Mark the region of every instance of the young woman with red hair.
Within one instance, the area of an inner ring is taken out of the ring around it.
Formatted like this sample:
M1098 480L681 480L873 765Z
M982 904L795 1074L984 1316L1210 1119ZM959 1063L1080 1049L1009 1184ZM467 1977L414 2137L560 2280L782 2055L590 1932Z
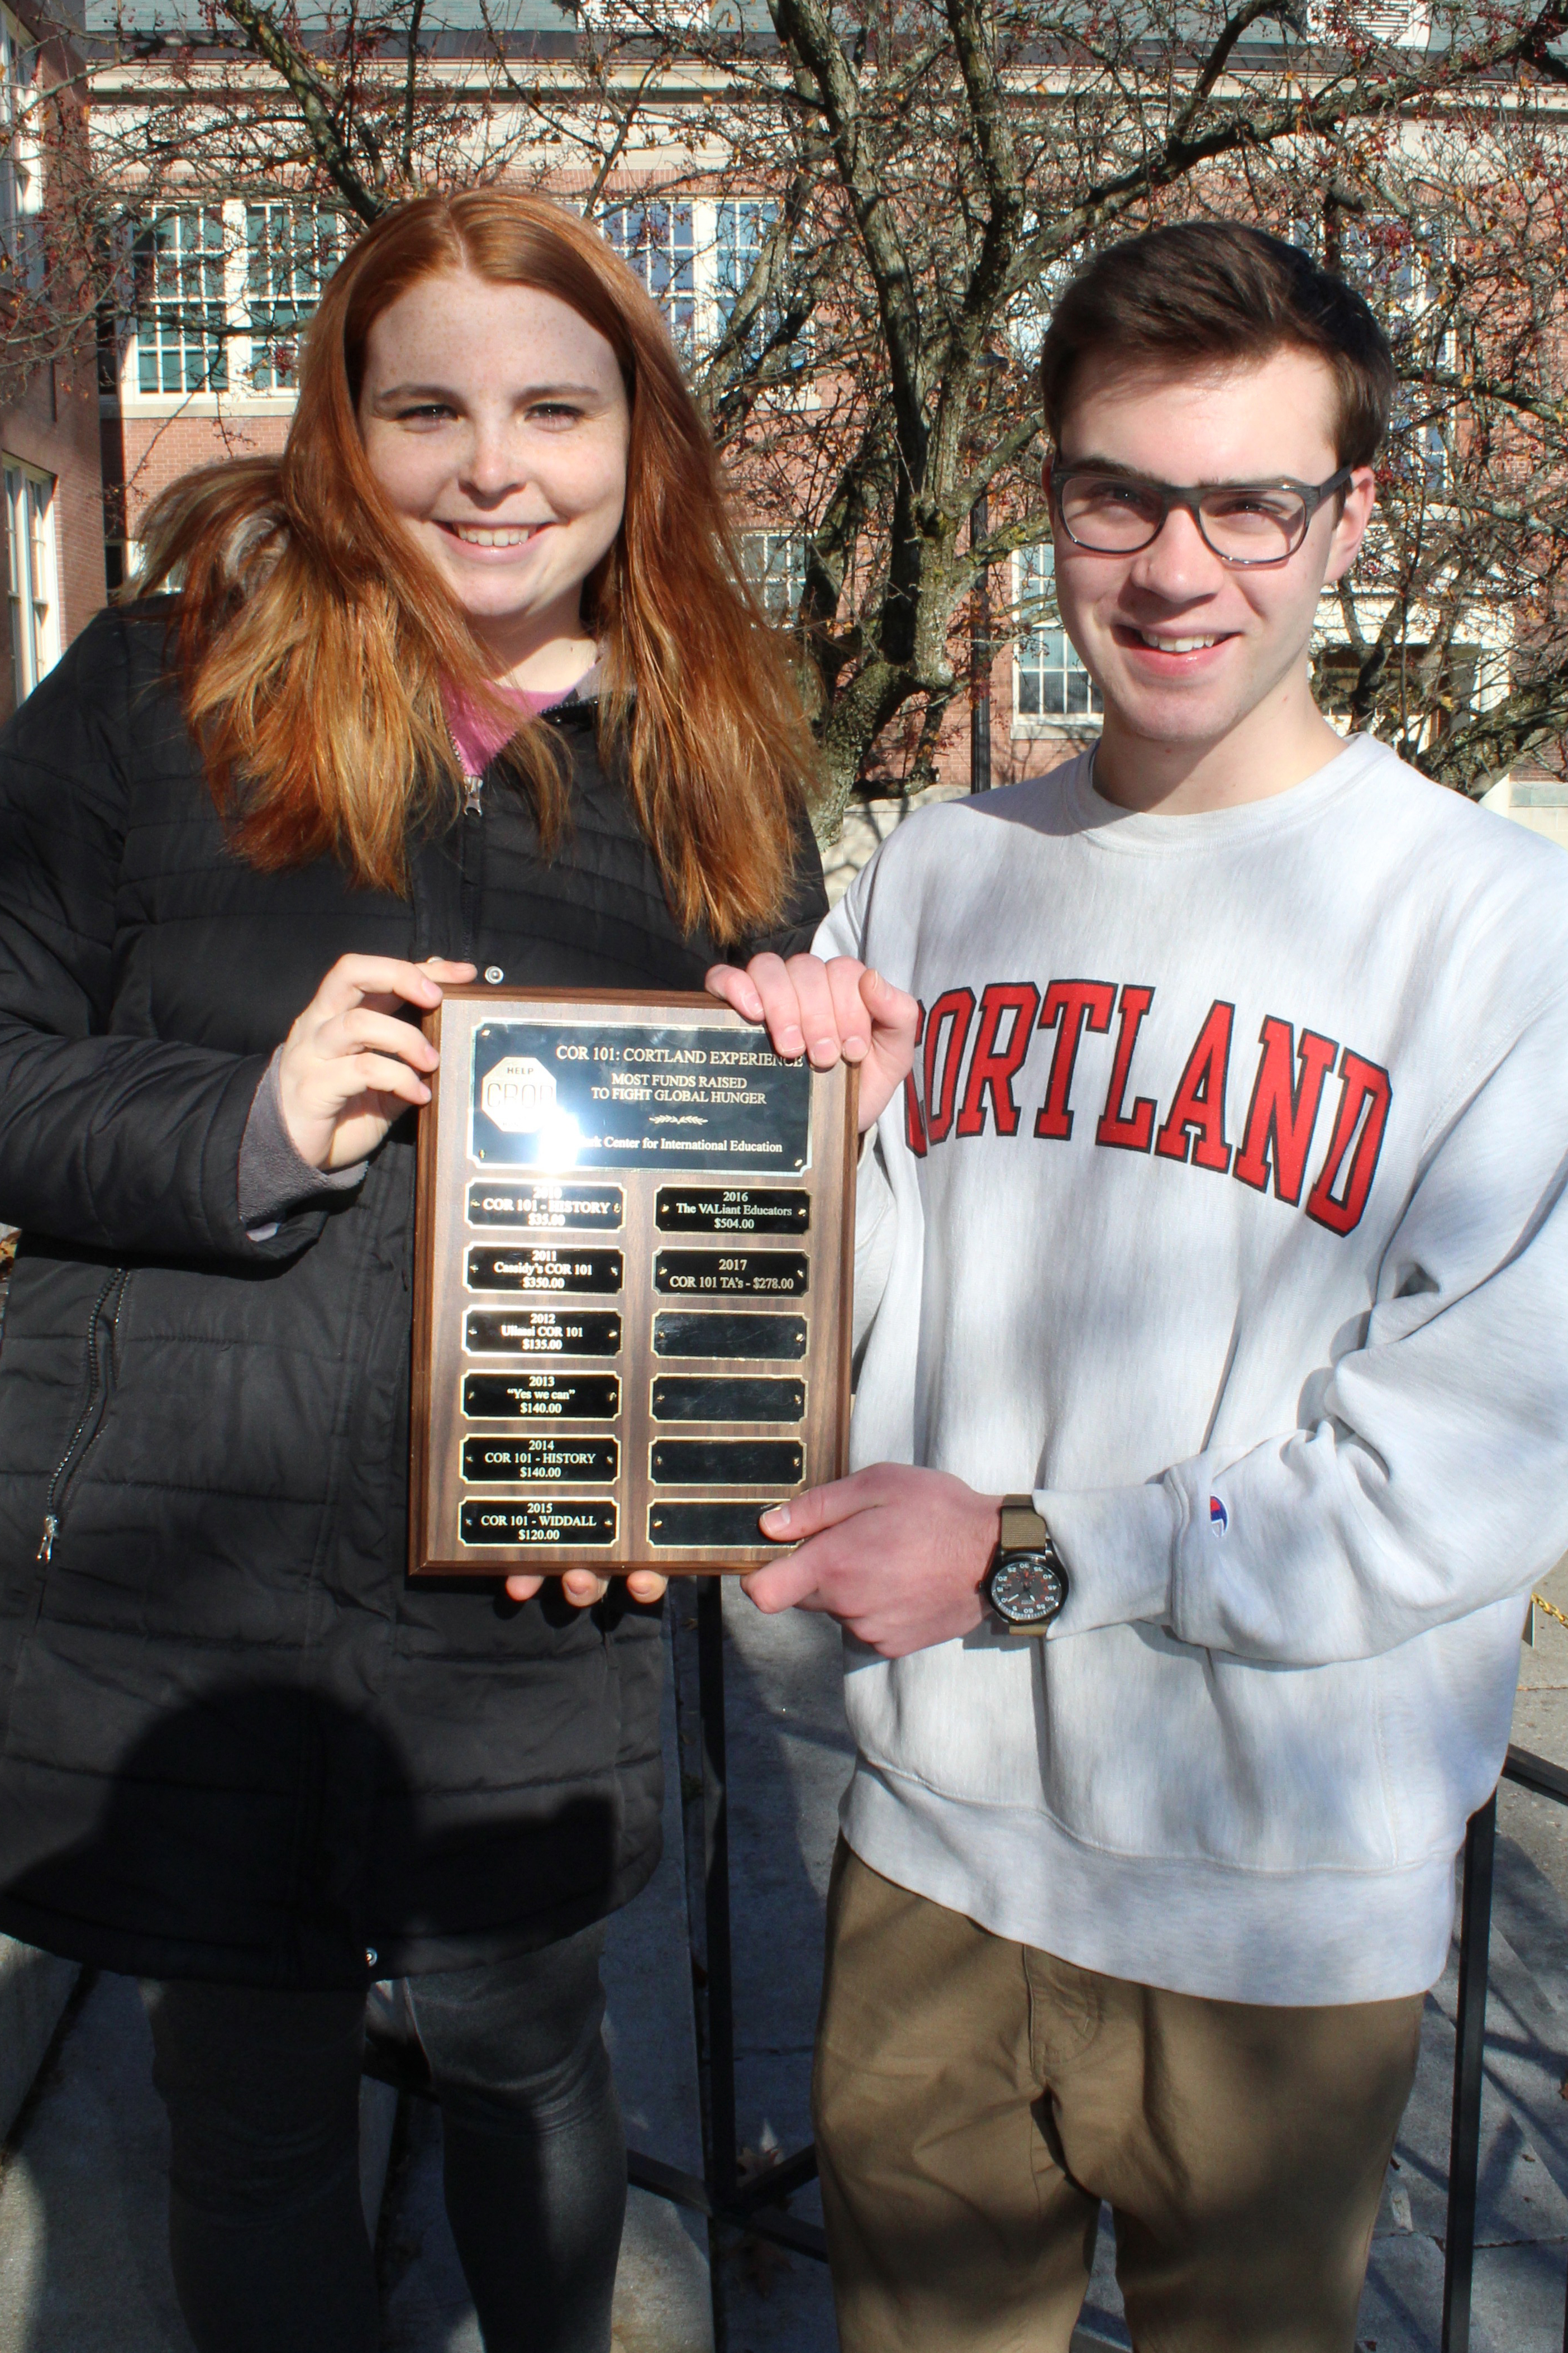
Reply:
M307 346L285 455L216 466L174 486L149 517L141 596L92 624L0 739L0 1203L23 1229L0 1364L0 1930L144 1981L172 2138L171 2240L180 2302L199 2353L368 2353L379 2341L374 2262L359 2204L356 2112L368 1987L395 1978L444 2110L447 2208L490 2353L605 2353L625 2191L624 2145L601 2032L603 1920L647 1881L659 1850L658 1578L411 1586L405 1577L413 1118L435 1059L416 1019L454 981L695 988L715 959L807 945L824 901L805 807L812 755L786 660L739 578L714 456L654 305L590 227L542 199L492 190L403 206L360 239L326 290Z

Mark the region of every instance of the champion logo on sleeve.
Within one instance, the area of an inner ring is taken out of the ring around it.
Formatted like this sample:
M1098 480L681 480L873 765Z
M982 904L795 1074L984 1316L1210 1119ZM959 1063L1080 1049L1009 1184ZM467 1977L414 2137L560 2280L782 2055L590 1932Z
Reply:
M1228 1515L1226 1506L1218 1496L1211 1494L1209 1501L1209 1516L1211 1526L1215 1534L1224 1536L1228 1525Z

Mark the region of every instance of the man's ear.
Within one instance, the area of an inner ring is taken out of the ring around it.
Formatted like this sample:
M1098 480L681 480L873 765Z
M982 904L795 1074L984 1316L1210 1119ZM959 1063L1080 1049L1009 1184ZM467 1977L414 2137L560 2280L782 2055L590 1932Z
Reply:
M1340 512L1331 535L1324 586L1337 582L1352 565L1360 549L1375 506L1376 499L1376 475L1371 465L1354 468L1351 482L1341 497Z

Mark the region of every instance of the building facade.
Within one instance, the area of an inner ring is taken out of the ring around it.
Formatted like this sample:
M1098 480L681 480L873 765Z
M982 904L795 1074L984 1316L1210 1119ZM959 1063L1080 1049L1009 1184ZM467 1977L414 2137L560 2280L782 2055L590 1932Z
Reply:
M235 55L198 66L183 79L174 45L128 59L123 50L98 80L93 111L107 124L112 117L121 158L136 152L136 123L144 119L163 142L163 164L126 234L121 300L105 323L100 396L109 510L109 578L125 574L148 503L184 472L225 457L281 450L289 428L298 351L323 284L353 232L330 206L306 203L297 165L258 153L216 179L197 163L183 160L167 126L187 111L186 158L198 157L221 116L234 121L262 101L265 75ZM552 163L549 142L572 111L564 99L583 34L614 0L513 0L506 18L521 44L501 86L464 65L466 0L446 0L442 20L455 28L420 66L429 90L449 109L443 128L448 175L509 168L588 206L606 236L661 304L677 345L700 377L778 219L776 199L733 140L724 162L704 150L700 127L719 85L686 70L647 131L583 137L573 166ZM1098 732L1099 694L1058 624L1049 547L1025 547L993 569L989 596L1001 643L988 661L983 623L966 643L962 614L950 644L961 681L933 744L921 740L920 710L886 729L858 775L860 797L896 800L917 764L940 790L1002 785L1074 754ZM1399 660L1429 712L1436 678L1447 697L1450 722L1508 698L1514 659L1513 614L1504 597L1479 609L1421 617L1405 596L1379 595L1371 563L1357 567L1360 649L1337 599L1325 599L1320 633L1321 681L1331 710L1347 707L1365 646L1398 606ZM797 614L806 570L805 539L790 512L800 480L816 461L797 429L793 455L741 479L764 483L742 533L742 562L781 624ZM1436 225L1418 222L1376 299L1412 321L1437 310L1445 248ZM1325 242L1324 221L1302 220L1300 237L1352 273L1400 224L1361 216ZM819 403L821 356L808 327L766 396L798 420ZM1421 426L1415 462L1440 518L1454 454L1439 426ZM1420 50L1433 37L1422 9L1372 10L1373 31ZM965 684L989 675L989 756L979 775ZM1041 331L1050 289L1042 284L1012 322L1026 370ZM122 37L139 8L153 25L161 0L86 0ZM1449 368L1457 363L1447 341L1433 358ZM1420 744L1445 723L1424 718Z
M29 371L8 369L0 383L0 529L5 541L6 642L0 653L0 719L10 714L105 601L104 520L94 353L90 317L59 355ZM25 0L0 7L0 335L44 263L37 240L46 195L47 145L39 113L74 70L74 59Z

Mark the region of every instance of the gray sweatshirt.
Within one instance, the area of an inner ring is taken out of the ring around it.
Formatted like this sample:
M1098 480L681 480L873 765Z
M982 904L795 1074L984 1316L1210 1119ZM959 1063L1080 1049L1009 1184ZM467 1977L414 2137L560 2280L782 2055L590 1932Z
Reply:
M1496 1782L1508 1735L1525 1595L1568 1546L1568 872L1562 850L1423 780L1384 748L1363 738L1294 791L1219 814L1130 815L1094 795L1088 758L1012 789L919 814L885 843L818 935L820 954L857 953L923 1004L917 1075L884 1114L861 1170L856 1283L861 1359L852 1459L934 1464L984 1492L1034 1490L1070 1568L1071 1596L1047 1642L980 1631L890 1664L847 1643L847 1704L859 1754L843 1819L849 1843L880 1873L994 1928L1092 1968L1197 1994L1291 2005L1390 1998L1428 1986L1445 1965L1463 1825Z

